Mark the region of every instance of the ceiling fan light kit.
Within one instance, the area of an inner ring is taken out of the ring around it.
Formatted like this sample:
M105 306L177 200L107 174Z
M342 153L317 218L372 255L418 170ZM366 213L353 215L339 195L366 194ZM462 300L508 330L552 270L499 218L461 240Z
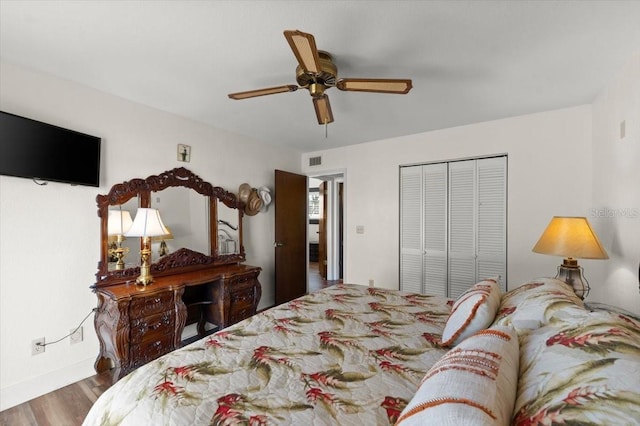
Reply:
M334 63L332 57L328 52L317 49L313 35L296 30L285 30L284 34L299 64L296 68L296 80L299 85L286 85L228 94L230 99L239 100L261 96L295 91L299 88L306 88L312 97L318 123L325 126L334 121L329 99L325 92L332 87L336 87L342 91L351 91L393 94L406 94L412 89L412 81L408 79L387 79L351 78L337 79L337 67Z

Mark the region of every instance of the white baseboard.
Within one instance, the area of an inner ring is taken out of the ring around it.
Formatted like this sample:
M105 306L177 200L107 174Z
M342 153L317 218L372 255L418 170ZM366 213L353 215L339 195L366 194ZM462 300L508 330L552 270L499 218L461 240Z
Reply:
M0 389L0 411L2 411L33 399L45 394L96 374L94 367L95 358L91 358L86 360L46 374Z

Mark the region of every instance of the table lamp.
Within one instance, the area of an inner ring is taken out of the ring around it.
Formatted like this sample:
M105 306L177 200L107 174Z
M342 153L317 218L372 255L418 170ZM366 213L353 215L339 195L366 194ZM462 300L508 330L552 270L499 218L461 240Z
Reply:
M162 236L170 233L163 223L158 210L151 208L138 208L136 214L135 218L131 227L125 235L128 236L141 237L142 241L140 275L136 280L136 284L141 284L145 286L154 280L150 272L150 259L151 255L150 242L151 237Z
M583 274L583 268L578 265L577 259L608 259L608 255L585 217L566 217L554 216L531 251L538 253L566 257L558 268L556 278L561 280L572 286L576 294L582 299L586 297L590 290L589 284Z

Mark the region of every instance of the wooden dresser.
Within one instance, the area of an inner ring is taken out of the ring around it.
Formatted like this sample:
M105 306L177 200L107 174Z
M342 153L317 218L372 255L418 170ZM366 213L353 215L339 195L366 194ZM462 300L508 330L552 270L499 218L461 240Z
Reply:
M100 344L100 353L96 362L96 371L100 373L113 367L114 382L136 368L181 346L181 338L188 314L188 306L182 298L192 293L190 301L200 308L204 319L220 328L224 328L255 314L261 295L261 288L258 278L261 268L242 264L223 265L156 278L154 282L144 287L131 282L95 289L98 299L98 310L95 317L95 326Z
M197 323L198 337L204 337L206 323L212 324L214 330L226 327L255 314L261 295L261 288L258 278L261 268L243 264L246 258L243 240L243 221L245 204L234 194L205 181L187 169L181 167L142 179L136 178L112 186L109 193L96 196L101 235L100 252L96 282L91 288L97 296L98 304L94 322L101 349L94 366L98 374L113 368L114 381L140 366L185 344L181 339L186 324ZM149 271L154 280L146 286L136 285L136 278L141 275L139 250L144 246L142 239L130 237L122 238L127 233L119 219L126 211L133 217L139 208L152 208L155 204L166 223L174 227L171 242L173 250L151 253ZM123 248L122 243L130 244Z

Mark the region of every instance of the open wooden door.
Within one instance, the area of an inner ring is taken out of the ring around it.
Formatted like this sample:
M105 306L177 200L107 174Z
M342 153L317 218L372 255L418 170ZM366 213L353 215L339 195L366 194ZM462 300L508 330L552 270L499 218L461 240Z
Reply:
M308 185L306 176L283 171L275 170L275 192L274 196L275 226L275 305L285 303L307 293L307 240L308 218L307 214L308 194Z

